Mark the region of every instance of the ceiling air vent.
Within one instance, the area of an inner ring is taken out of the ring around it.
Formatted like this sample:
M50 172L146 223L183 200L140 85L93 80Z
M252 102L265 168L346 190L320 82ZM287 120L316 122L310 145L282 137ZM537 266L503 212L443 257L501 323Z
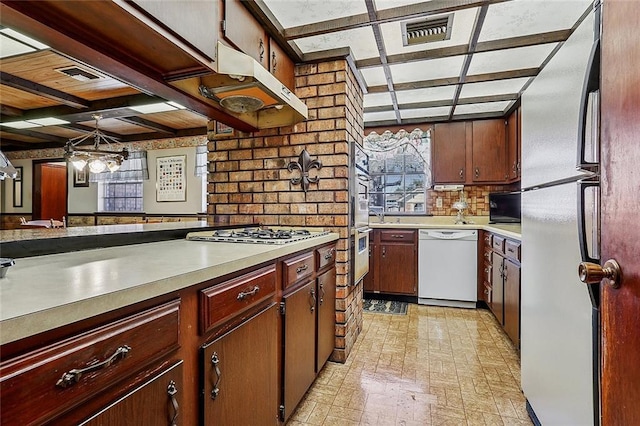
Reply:
M425 19L419 21L407 22L401 23L403 41L403 45L407 46L432 42L446 40L450 39L453 17L453 13L449 15Z
M71 67L63 68L56 69L56 71L60 72L76 80L84 82L101 78L101 76L97 74L88 71L80 68L76 66Z

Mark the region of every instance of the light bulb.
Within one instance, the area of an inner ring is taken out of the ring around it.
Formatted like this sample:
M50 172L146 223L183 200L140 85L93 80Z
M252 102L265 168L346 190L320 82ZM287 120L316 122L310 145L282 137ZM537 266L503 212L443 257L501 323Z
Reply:
M106 168L106 166L105 162L101 159L94 159L89 162L89 169L91 173L99 173L103 172Z
M115 160L111 159L106 161L106 166L109 170L112 173L116 171L120 168L120 164Z
M83 170L87 163L87 161L81 158L75 158L77 159L73 159L72 162L73 166L79 171Z

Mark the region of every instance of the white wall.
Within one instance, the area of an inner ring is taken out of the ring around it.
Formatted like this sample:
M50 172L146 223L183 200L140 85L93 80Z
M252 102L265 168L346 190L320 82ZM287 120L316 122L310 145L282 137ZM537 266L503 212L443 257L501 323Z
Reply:
M14 207L14 179L6 179L2 181L3 189L1 196L3 200L2 205L2 213L32 213L32 177L33 173L32 160L28 159L18 159L10 161L14 167L23 167L22 174L22 207Z

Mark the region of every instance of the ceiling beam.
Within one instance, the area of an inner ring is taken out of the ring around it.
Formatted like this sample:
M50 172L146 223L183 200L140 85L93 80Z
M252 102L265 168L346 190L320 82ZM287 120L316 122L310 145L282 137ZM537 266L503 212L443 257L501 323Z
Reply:
M10 117L17 117L21 116L25 112L22 110L17 108L2 104L0 104L0 115Z
M475 53L482 52L487 52L514 48L525 47L541 44L556 43L566 41L571 33L571 30L561 30L527 36L515 37L505 39L481 42L477 43ZM405 63L462 55L469 53L469 45L460 45L393 55L387 57L388 64ZM366 68L379 66L383 65L378 57L355 61L358 68Z
M7 133L21 135L43 140L44 141L52 142L60 144L59 147L65 144L68 139L61 137L49 134L39 132L34 130L28 129L16 129L4 126L3 125L2 131Z
M466 77L466 83L482 82L536 76L539 72L539 68L529 68L500 72L479 74ZM459 77L445 78L412 82L394 84L395 91L410 90L460 84ZM384 93L388 91L387 85L380 85L378 86L372 86L368 87L368 93Z
M172 135L176 135L176 130L172 128L137 116L132 116L126 117L118 117L118 120L143 127L163 133L167 133Z
M512 94L507 94L462 98L458 100L458 105L480 103L511 101L518 100L519 94L517 93L510 93ZM445 100L420 102L412 103L399 104L399 110L421 109L437 107L452 106L454 101L450 98ZM380 112L384 112L393 110L392 106L387 105L383 106L379 106L364 108L364 113Z
M128 142L145 141L157 139L164 139L172 137L180 137L203 136L207 135L207 127L195 127L197 128L184 129L176 130L174 136L163 132L145 133L126 135L122 136L121 142L125 143Z
M412 19L456 11L471 8L479 7L490 4L503 2L511 0L433 0L406 6L402 6L378 11L373 19L366 13L333 19L315 23L288 28L284 30L284 37L287 41L339 31L343 31L362 27L374 24L381 24L406 19Z
M89 106L89 101L73 95L43 85L5 72L0 71L0 82L4 85L33 94L42 97L56 101L75 108L85 108Z

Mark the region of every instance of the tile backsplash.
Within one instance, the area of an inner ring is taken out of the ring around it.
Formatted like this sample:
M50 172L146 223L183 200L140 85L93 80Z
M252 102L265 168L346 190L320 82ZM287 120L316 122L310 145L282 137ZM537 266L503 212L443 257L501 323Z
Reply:
M488 197L490 192L510 191L519 189L519 183L507 185L497 185L465 186L463 190L465 199L469 206L465 214L471 216L489 216L489 204ZM451 206L460 199L460 191L436 191L429 189L427 193L428 212L436 216L455 216L458 211ZM442 201L442 206L438 208L438 201L439 197Z

